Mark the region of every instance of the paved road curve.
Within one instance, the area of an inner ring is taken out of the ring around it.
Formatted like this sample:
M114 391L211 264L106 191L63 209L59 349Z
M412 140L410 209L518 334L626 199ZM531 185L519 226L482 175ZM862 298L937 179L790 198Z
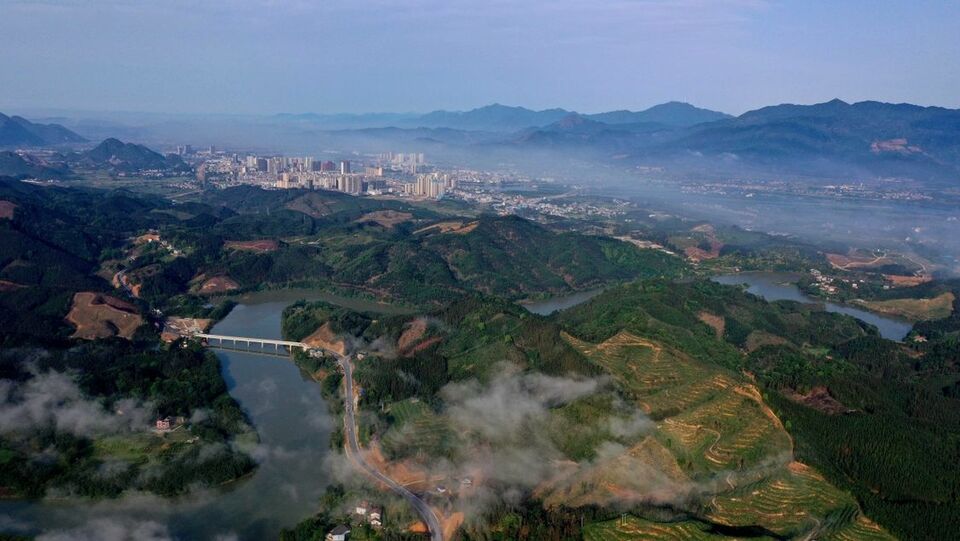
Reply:
M404 498L413 506L429 529L431 536L431 541L443 541L443 534L438 518L432 509L419 497L381 472L366 461L361 452L356 433L352 371L352 365L348 356L340 356L339 360L344 373L346 395L345 400L345 417L346 421L345 434L350 450L356 462L370 475L387 485L395 492Z

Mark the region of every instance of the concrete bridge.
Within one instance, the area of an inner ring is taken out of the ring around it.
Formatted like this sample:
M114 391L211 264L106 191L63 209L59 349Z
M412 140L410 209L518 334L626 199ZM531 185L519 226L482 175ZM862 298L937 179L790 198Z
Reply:
M294 348L300 348L304 350L308 350L312 348L303 342L247 337L199 333L195 333L191 336L207 340L208 345L213 345L212 342L215 341L220 345L227 343L231 344L235 347L239 344L244 344L249 348L251 344L258 345L263 349L272 345L278 351L281 347Z

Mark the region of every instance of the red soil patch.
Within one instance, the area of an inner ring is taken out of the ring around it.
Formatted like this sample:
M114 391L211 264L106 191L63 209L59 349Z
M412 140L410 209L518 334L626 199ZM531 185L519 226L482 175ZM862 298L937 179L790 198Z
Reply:
M416 521L409 526L408 529L410 532L420 534L428 534L429 530L425 524L421 521Z
M116 279L114 285L120 284L129 290L134 297L139 298L143 283L146 278L158 274L162 269L161 264L153 264L123 274L123 276Z
M701 311L698 315L698 319L714 329L718 338L722 337L725 329L725 319L721 316L716 315L706 311Z
M706 251L698 247L688 247L684 249L685 255L691 260L696 262L715 258L719 256L719 247L714 248L712 244L711 252Z
M74 295L72 308L65 319L76 327L73 337L85 339L92 339L118 336L129 339L143 322L135 306L114 297L93 292L79 292Z
M112 285L117 289L124 288L128 290L135 298L140 298L140 294L142 286L142 283L135 283L129 274L123 274L117 272L111 281Z
M158 233L146 233L136 238L133 242L137 245L145 244L154 242L158 242L162 239Z
M263 239L265 240L243 241L225 241L224 247L228 249L259 252L260 253L269 252L277 250L279 246L278 241L273 239Z
M400 354L405 357L411 356L441 341L441 337L435 336L425 340L421 340L429 327L427 320L419 318L410 322L398 340L398 349Z
M364 458L376 468L401 485L417 492L425 492L431 490L435 483L444 481L445 477L441 475L432 476L421 466L409 459L398 461L388 461L384 456L377 441L372 441L370 447L364 454Z
M684 249L684 253L691 261L698 262L704 260L713 259L719 257L720 251L724 245L716 236L714 227L709 224L702 224L691 229L691 231L704 234L710 245L710 250L708 251L696 246L688 247Z
M313 333L305 338L303 342L314 348L321 348L333 351L341 355L346 354L346 345L344 341L338 338L332 329L330 322L325 323Z
M879 154L884 152L902 154L911 154L924 152L919 145L910 145L906 138L893 138L895 139L873 141L870 148L872 153Z
M189 318L171 317L166 320L163 331L161 334L161 339L166 342L171 342L182 336L188 336L198 332L202 333L207 331L213 321L209 319Z
M883 277L896 287L910 287L922 284L931 281L932 277L924 275L920 276L916 276L894 275L884 274Z
M213 294L239 289L239 284L227 276L216 276L205 281L201 286L199 292L202 294Z
M20 289L26 288L28 286L4 280L0 280L0 292L9 291L14 291Z
M434 224L420 229L413 233L416 234L431 232L447 233L466 234L472 231L478 227L479 223L478 221L471 222L464 225L464 223L460 221L447 221Z
M419 352L424 350L435 344L440 342L443 339L439 336L435 336L419 343L414 346L408 350L402 352L402 355L408 357L412 356Z
M814 388L805 394L790 392L783 393L792 401L831 415L849 413L855 411L845 406L834 398L826 387L819 386Z
M17 205L9 201L4 200L0 200L0 219L12 219L14 215L14 212L17 207Z
M465 517L464 513L459 511L451 513L449 516L442 513L438 509L434 508L440 519L442 531L443 530L445 539L453 539L456 531L457 531L464 521Z

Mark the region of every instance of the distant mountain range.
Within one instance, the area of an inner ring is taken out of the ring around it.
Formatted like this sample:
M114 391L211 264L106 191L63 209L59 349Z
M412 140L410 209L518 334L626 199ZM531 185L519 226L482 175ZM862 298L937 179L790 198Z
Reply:
M53 146L86 142L85 138L58 124L41 124L33 123L19 116L8 116L0 113L0 147L31 146Z
M525 129L547 126L577 112L559 108L536 110L515 106L509 106L496 103L466 111L454 111L438 110L426 114L400 113L340 114L326 115L313 113L276 115L277 120L313 124L321 128L338 129L384 128L388 127L407 128L444 128L468 131L499 132L513 132ZM686 126L728 118L727 114L700 108L681 102L669 102L641 111L622 110L582 115L586 118L610 124L657 123L669 126Z
M435 111L427 114L381 113L354 115L285 114L268 117L179 116L169 122L158 116L113 126L136 126L136 138L141 141L178 140L195 144L229 145L235 148L266 148L275 151L315 153L319 149L368 152L420 151L455 162L476 162L497 159L534 166L555 161L553 151L577 160L598 160L627 166L657 166L671 176L795 175L826 178L903 177L955 186L960 175L960 110L868 101L854 104L836 100L812 105L785 104L759 108L736 117L678 102L665 103L642 111L614 111L585 115L563 109L538 110L494 104L467 111ZM143 146L108 139L88 152L67 156L67 162L124 171L178 167L179 159L163 156ZM80 136L57 124L36 124L21 118L0 115L2 140L25 146L63 144ZM73 127L71 120L57 118Z
M143 145L123 142L110 137L89 150L64 154L56 153L19 153L11 151L0 151L0 176L19 178L66 179L74 176L73 167L101 169L113 172L133 173L146 170L157 170L187 172L191 169L179 156L173 155L164 156Z
M815 176L848 176L852 175L899 176L922 179L956 180L960 175L960 110L874 102L847 103L835 100L815 105L777 105L748 112L740 116L683 126L652 122L626 123L601 123L590 117L572 115L550 125L517 133L504 145L559 150L611 157L651 165L664 166L679 172L697 170L728 174L745 171L794 173Z
M662 124L668 126L684 127L731 118L728 114L696 107L687 103L674 101L654 106L641 112L621 110L589 115L584 115L589 119L609 124L629 124L652 123Z

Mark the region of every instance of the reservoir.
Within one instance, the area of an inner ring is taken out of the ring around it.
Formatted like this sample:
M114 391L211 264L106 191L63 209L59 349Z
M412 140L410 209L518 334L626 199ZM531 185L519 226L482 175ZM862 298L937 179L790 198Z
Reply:
M312 514L330 479L326 459L329 447L329 433L338 419L331 418L318 384L307 378L288 358L214 349L221 360L221 368L230 393L247 413L260 436L260 442L252 452L259 465L250 476L221 489L196 493L174 500L143 494L128 495L116 500L86 500L0 501L0 530L33 533L48 532L72 538L87 534L89 538L100 538L113 528L132 533L129 538L151 538L148 533L166 534L176 539L228 539L251 540L276 539L281 528L292 526ZM265 291L237 298L239 303L226 318L213 327L213 333L281 339L280 321L282 310L297 299L323 296L309 291ZM366 309L376 308L357 300Z
M589 300L596 296L605 290L605 288L597 288L597 289L582 291L569 294L536 301L526 301L519 303L530 312L540 315L546 316L558 311L564 310L580 304Z
M900 342L912 329L912 323L898 318L878 314L846 305L825 301L807 296L795 284L800 275L789 273L765 272L749 272L745 273L717 276L712 279L716 282L728 285L739 285L746 284L748 292L761 297L768 301L787 300L805 303L814 303L824 305L826 311L848 315L877 327L882 337Z

